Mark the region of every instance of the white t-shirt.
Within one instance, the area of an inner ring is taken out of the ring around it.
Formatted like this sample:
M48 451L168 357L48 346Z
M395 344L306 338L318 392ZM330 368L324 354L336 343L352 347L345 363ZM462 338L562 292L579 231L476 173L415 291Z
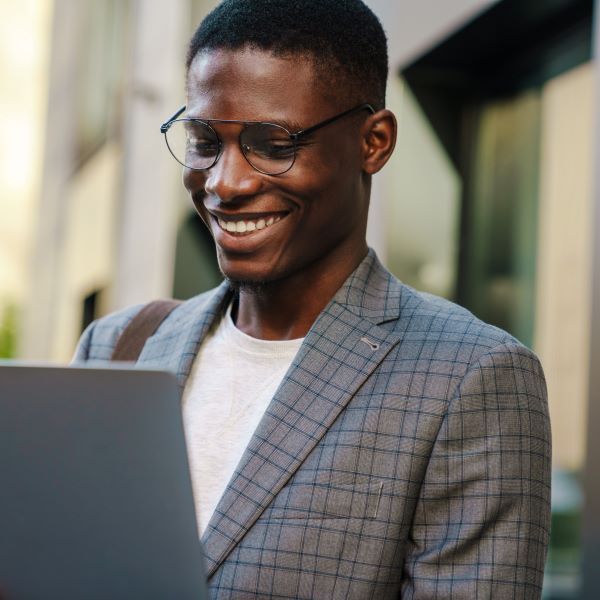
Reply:
M252 338L236 328L232 320L230 307L224 316L203 341L195 360L183 394L183 417L199 532L203 533L231 477L259 422L304 339L284 341L269 341Z

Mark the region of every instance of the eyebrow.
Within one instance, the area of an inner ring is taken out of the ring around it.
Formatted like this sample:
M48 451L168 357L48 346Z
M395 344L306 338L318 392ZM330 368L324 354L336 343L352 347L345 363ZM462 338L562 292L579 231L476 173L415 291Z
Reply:
M286 128L292 134L297 132L304 128L304 127L297 122L293 121L275 121L275 123L280 125Z

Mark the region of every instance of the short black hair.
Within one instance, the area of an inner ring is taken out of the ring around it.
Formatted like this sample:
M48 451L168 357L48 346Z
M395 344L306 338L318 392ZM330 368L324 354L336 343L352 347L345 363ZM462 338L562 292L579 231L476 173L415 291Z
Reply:
M372 103L376 109L384 108L388 68L387 39L381 23L371 10L360 0L223 0L201 23L189 43L186 64L186 72L198 53L203 50L253 48L269 51L276 55L301 55L310 59L328 75L326 84L329 88L333 82L341 85L345 96L360 96L359 101Z

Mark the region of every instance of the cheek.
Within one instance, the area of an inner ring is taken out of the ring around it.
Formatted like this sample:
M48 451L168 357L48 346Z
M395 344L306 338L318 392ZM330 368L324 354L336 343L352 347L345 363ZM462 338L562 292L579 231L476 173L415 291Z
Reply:
M302 183L302 187L298 186L298 194L304 198L306 217L315 222L326 221L330 218L346 221L353 215L346 213L353 212L348 203L360 198L361 180L360 171L349 166L345 160L330 160L319 162L313 162L295 174Z
M204 178L203 174L186 169L184 169L182 175L182 181L183 185L189 194L195 207L197 212L201 212L202 205L201 200L203 195L204 185Z
M191 194L193 190L197 190L200 183L198 176L198 173L192 171L186 168L184 168L182 172L182 182L187 191Z
M290 242L299 244L307 255L313 256L323 253L324 249L330 248L339 244L344 240L354 236L363 231L364 212L361 208L356 194L352 194L349 188L353 186L347 182L342 182L335 179L326 186L315 187L313 194L306 197L302 222Z

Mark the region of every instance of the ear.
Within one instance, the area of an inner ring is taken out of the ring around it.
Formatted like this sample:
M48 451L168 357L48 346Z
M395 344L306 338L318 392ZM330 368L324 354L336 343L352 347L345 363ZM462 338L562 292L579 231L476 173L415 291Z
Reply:
M390 157L395 147L397 134L397 122L394 114L385 108L372 115L364 122L362 132L362 138L363 162L362 167L364 172L369 175L373 175L382 169Z

